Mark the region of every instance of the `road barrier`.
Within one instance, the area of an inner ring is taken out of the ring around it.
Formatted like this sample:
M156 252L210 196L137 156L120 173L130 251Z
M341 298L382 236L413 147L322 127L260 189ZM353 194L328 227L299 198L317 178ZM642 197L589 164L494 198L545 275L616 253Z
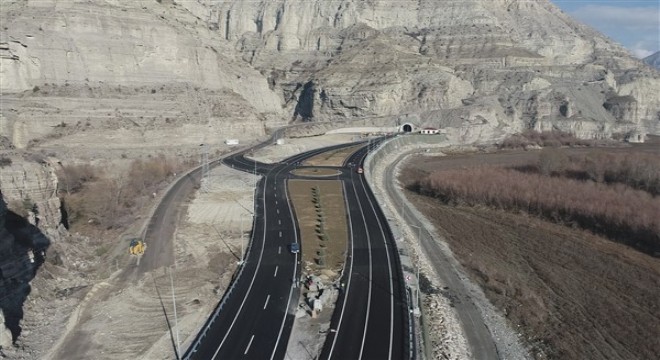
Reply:
M384 174L393 174L392 169L406 153L414 149L428 151L434 147L438 148L448 146L446 136L441 134L433 135L415 135L411 134L398 136L380 143L370 153L364 161L364 169L365 177L370 184L375 195L381 199L387 198L394 203L394 211L401 217L407 225L417 228L418 244L423 237L433 238L433 234L427 230L427 224L420 219L425 218L403 196L400 192L395 189L397 179L388 179L394 181L384 181L378 184L374 170L376 165L381 166L387 163ZM408 311L409 335L409 350L415 357L431 359L431 355L424 324L424 311L422 311L420 321L417 325ZM406 250L397 247L397 260L402 273L404 270L401 264L401 255L408 256ZM407 293L403 296L409 299L409 305L415 301ZM384 212L388 212L389 207L380 205ZM386 194L381 192L381 187L377 185L383 185ZM417 331L422 336L414 336ZM419 292L419 285L417 281L416 286ZM416 305L421 309L421 304ZM409 289L404 288L405 292ZM390 222L390 216L387 217Z

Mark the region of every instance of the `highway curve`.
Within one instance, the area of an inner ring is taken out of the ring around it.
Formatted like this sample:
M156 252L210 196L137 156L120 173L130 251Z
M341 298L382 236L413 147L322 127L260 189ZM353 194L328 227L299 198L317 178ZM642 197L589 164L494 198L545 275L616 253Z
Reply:
M265 164L252 161L239 154L225 159L225 164L244 171L261 173L263 177L256 189L255 219L251 242L246 255L246 261L237 273L234 281L186 353L183 359L284 359L295 310L300 294L298 286L300 271L298 266L300 254L295 255L288 252L288 244L299 241L294 211L287 192L287 180L295 176L290 173L303 160L321 153L354 144L343 144L306 152L289 158L277 164ZM409 359L408 307L396 247L385 218L363 176L356 173L354 167L341 167L342 174L330 178L342 180L347 204L351 239L351 249L342 280L346 285L339 298L333 317L331 326L335 331L329 333L322 354L323 359ZM368 152L366 147L354 153L348 163L360 164Z

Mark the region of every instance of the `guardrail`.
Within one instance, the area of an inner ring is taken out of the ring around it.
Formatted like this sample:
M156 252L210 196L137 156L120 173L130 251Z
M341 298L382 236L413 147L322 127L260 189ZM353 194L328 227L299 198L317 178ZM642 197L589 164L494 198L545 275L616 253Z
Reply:
M226 303L233 293L236 284L244 271L246 262L244 261L240 266L239 270L232 279L228 289L224 292L223 296L210 317L207 320L204 324L203 329L196 337L192 344L188 348L181 360L187 360L196 352L200 343L206 336L211 324L213 324L224 307ZM253 238L257 221L254 220L249 243L244 256L244 259L248 259L254 244ZM254 206L254 214L256 214L257 206L255 201ZM259 185L255 189L255 197Z
M364 162L365 177L369 183L375 183L373 168L377 162L386 162L390 164L394 164L398 162L399 158L392 160L386 158L399 153L399 149L404 149L409 150L415 147L422 148L426 148L430 146L439 146L446 142L446 136L440 135L401 135L378 144L367 157ZM426 228L424 223L418 219L422 218L420 213L406 201L402 197L397 191L394 191L395 181L385 181L385 191L390 200L394 202L394 209L405 221L418 229L417 235L420 242L422 236L432 237L432 235ZM420 327L425 330L425 322L423 318L425 312L421 312L420 324L415 326L413 318L407 312L407 316L409 331L409 352L417 357L419 353L422 358L426 358L430 359L429 349L425 346L427 342L426 330L422 331L422 335L421 339L417 338L413 328ZM401 275L404 270L401 262L401 249L397 248L397 261ZM403 290L405 291L404 298L408 298L408 304L413 304L407 293L409 288L407 285ZM377 190L374 194L386 195ZM418 346L418 342L423 342L422 346ZM419 292L419 284L417 284L418 290ZM417 304L420 308L422 304ZM375 189L379 189L376 185Z

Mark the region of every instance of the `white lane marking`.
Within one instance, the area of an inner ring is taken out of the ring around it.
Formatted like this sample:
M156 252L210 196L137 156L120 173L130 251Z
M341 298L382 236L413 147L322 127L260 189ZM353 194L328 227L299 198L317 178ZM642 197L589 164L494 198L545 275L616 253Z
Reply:
M281 254L281 246L279 246L278 249L278 254Z
M281 239L282 235L282 231L279 231L279 236Z
M368 249L369 259L369 289L367 303L366 315L363 336L362 342L358 359L362 359L365 344L366 340L366 335L368 327L370 314L370 306L372 294L372 286L373 276L372 259L371 240L369 231L367 230L366 234L367 238ZM355 192L358 205L366 230L367 228L367 222L365 217L363 208L354 182L352 182L353 187Z
M254 335L253 334L244 352L244 355L246 355L249 350L250 347L254 339Z
M377 216L375 207L372 200L370 196L366 196L371 206L373 212L376 217L383 240L384 245L388 264L389 277L390 293L390 338L389 355L388 359L392 359L393 325L394 300L393 283L392 266L389 253L388 246L385 233L381 222L380 217ZM359 178L365 192L367 192L366 187L364 183L364 178Z
M262 260L263 254L265 248L266 232L267 217L267 213L268 212L264 211L263 228L263 235L261 251L259 257L256 267L257 270L255 271L245 296L238 310L235 315L233 320L230 326L214 354L211 359L211 360L215 359L220 350L230 333L243 308L246 301L250 293L258 272L260 268L260 264ZM265 210L266 207L265 196L263 196L262 203ZM253 234L257 223L256 218L253 222ZM263 189L266 190L266 181L264 181ZM266 173L266 178L268 175Z
M269 294L266 299L264 304L263 309L266 309L268 303L270 298L270 294Z
M279 204L278 203L277 199L276 201L275 199L275 205Z
M278 266L276 266L273 277L276 277L277 275L278 270Z
M279 209L276 210L277 214L279 214Z
M344 313L351 284L352 277L353 259L354 246L353 245L353 230L351 217L349 212L348 221L349 228L350 250L350 264L351 264L347 279L346 290L345 288L344 300L341 311L335 334L328 358L328 359L332 359L332 355L337 339L342 323ZM348 202L348 198L346 190L346 183L342 182L345 204L347 210L351 209L350 208Z
M281 221L282 220L278 219L278 225L281 225Z
M292 307L296 305L291 302L294 289L295 283L290 288L289 296L287 302L287 308L283 316L282 321L278 335L273 352L269 360L273 360L275 356L277 350L277 346L280 340L289 310ZM287 204L289 205L290 215L291 220L293 225L294 232L294 236L293 238L296 243L298 242L298 237L295 220L292 207L288 201L289 197L288 190L288 180L285 180L284 188L285 190L285 199L287 199ZM294 261L294 265L293 278L296 282L297 270L297 261L298 257L296 256L293 261Z

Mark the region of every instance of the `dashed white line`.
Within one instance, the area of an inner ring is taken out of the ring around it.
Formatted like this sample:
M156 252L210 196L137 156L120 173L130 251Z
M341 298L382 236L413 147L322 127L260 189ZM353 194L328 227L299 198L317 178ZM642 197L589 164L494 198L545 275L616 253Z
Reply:
M281 239L282 235L282 231L279 231L279 236Z
M278 203L277 199L276 201L275 199L275 205L279 204Z
M277 214L279 214L279 209L276 210Z
M281 254L281 246L279 246L278 249L278 254Z
M268 295L266 299L264 304L263 309L267 309L266 308L270 298L270 295Z
M278 225L281 225L281 221L282 220L278 219Z
M276 277L277 275L278 270L278 266L276 266L273 277Z
M254 335L253 334L244 352L244 355L246 355L249 350L250 347L254 339Z

